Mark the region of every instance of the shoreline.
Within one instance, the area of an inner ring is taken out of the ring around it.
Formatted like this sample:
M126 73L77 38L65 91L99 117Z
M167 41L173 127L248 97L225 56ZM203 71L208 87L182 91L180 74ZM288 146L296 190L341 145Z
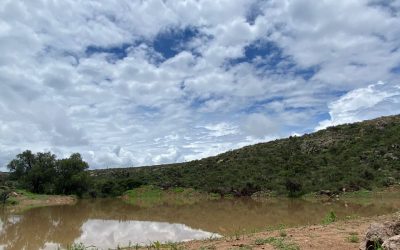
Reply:
M74 196L70 195L49 195L35 194L28 192L24 190L17 190L9 199L4 207L7 211L12 213L21 212L34 208L39 207L51 206L64 205L72 205L76 203L78 199Z
M180 243L178 244L181 249L247 249L284 249L289 250L302 249L311 249L322 250L329 249L334 250L359 249L360 242L362 241L368 228L371 223L388 221L393 220L400 220L400 211L392 214L383 215L346 220L341 220L325 225L320 224L279 229L248 234L238 235L206 240L197 240Z

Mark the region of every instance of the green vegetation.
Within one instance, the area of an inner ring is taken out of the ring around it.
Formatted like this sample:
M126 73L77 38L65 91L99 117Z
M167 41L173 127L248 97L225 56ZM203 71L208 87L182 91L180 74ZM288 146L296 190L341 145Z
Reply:
M300 249L298 245L294 243L286 241L285 238L267 237L269 238L263 239L256 239L255 242L256 245L262 245L269 244L273 246L274 246L275 249L284 250L298 250Z
M337 219L337 218L336 214L332 211L328 213L325 217L322 222L322 224L326 224L324 225L330 224L336 221Z
M46 195L41 194L37 194L24 190L20 189L18 189L14 191L16 192L16 193L25 197L29 199L36 200L43 199L47 199L48 196Z
M1 190L0 193L0 201L3 206L5 205L10 197L10 193L11 191L7 188L3 188L5 189L0 189Z
M155 241L146 246L134 245L130 245L121 247L119 246L116 248L114 248L108 250L127 250L148 249L152 249L157 250L161 249L168 250L182 250L185 248L178 243L171 242L163 243L162 243L158 241ZM66 250L96 250L100 249L95 246L86 246L81 243L77 243L79 244L73 244L70 246L68 246ZM208 249L212 249L210 248L205 248Z
M51 152L34 154L28 150L22 153L17 155L15 159L10 162L7 166L10 171L9 180L16 182L15 187L25 189L34 193L43 194L62 194L67 195L74 194L81 196L88 190L89 184L89 176L87 170L89 165L81 159L80 153L72 154L69 158L57 160L55 155L50 153ZM30 193L26 193L25 195L30 195Z
M385 187L400 183L400 115L396 115L358 123L337 126L299 137L292 137L254 145L231 151L216 156L184 163L145 167L95 170L87 171L88 166L81 158L79 154L73 154L70 158L58 160L50 153L41 153L33 154L29 151L23 152L7 165L10 170L9 180L16 182L15 186L35 193L88 195L92 197L117 196L125 195L133 199L137 197L136 191L128 191L144 186L151 186L179 194L189 189L211 194L214 198L251 195L258 196L286 196L295 197L310 193L319 193L333 195L346 191L346 195L351 192ZM147 199L156 203L163 200L163 195L155 191ZM360 191L364 196L369 194L365 191Z
M49 197L47 195L41 194L37 194L24 190L19 189L12 191L15 193L20 197L23 197L23 199L36 200L45 200ZM19 199L18 199L15 197L9 197L8 202L12 205L16 205L19 203ZM28 209L32 207L37 207L32 205L25 208ZM39 206L38 204L37 206Z
M142 186L144 187L134 189L129 191L125 192L126 201L129 203L134 204L146 204L150 205L159 204L163 203L164 197L164 195L161 190L162 189L158 189L151 186Z
M77 244L74 244L70 246L67 247L67 250L83 250L92 249L94 250L94 248L87 247L81 243Z
M214 245L211 245L207 246L203 246L198 249L202 250L215 250L216 248L216 246Z
M229 249L231 250L252 250L253 248L251 246L242 244L240 246L232 248Z
M354 233L350 233L350 234L347 238L347 240L351 243L359 243L360 240L358 234L353 232Z
M383 250L382 244L381 242L377 240L377 241L374 242L372 246L372 248L368 248L368 249L377 250Z
M242 196L262 192L291 196L299 196L306 193L317 192L328 190L332 195L343 191L350 192L357 191L362 189L369 190L379 187L384 187L399 183L400 179L400 116L390 116L368 121L331 127L312 134L262 143L227 152L214 157L183 163L149 167L116 169L95 170L90 172L100 185L109 184L116 193L142 185L152 185L166 189L176 187L192 188L203 191L217 193L223 196L228 195Z

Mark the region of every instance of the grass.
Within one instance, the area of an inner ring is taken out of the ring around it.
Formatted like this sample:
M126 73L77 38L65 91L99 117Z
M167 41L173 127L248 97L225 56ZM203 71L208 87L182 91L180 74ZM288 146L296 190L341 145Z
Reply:
M348 215L344 217L344 219L345 221L358 219L361 217L358 215L354 214L352 215Z
M20 204L21 200L44 200L48 198L48 195L39 194L35 194L25 190L20 189L13 191L18 194L18 197L9 197L6 203L8 205L16 205ZM29 209L36 206L26 206L27 209Z
M19 189L18 190L14 191L18 194L26 198L26 199L37 200L47 199L48 197L48 195L40 194L31 193L31 192L25 190Z
M359 243L360 241L360 240L357 233L353 232L352 233L351 232L347 238L347 241L351 243Z
M369 190L362 189L362 190L350 192L343 193L341 194L341 198L371 198L373 196L374 192Z
M256 239L255 241L255 245L259 245L257 246L268 244L272 245L275 249L282 250L298 250L301 248L295 243L289 242L284 239L286 238L267 237L269 238L263 239Z
M203 250L215 250L216 248L216 246L214 245L210 245L206 246L202 246L198 249Z
M155 205L162 204L163 196L162 190L157 188L155 188L152 186L142 186L144 187L134 189L129 191L125 192L125 196L129 199L125 199L125 201L131 204L138 205L150 206Z
M233 236L235 240L241 240L239 239L244 238L245 232L246 231L242 230L240 228L238 229L233 232Z
M322 221L322 224L327 225L332 223L336 221L337 219L337 218L336 214L332 211L330 212L326 215Z
M169 250L184 250L184 247L182 246L178 243L172 242L162 243L158 241L155 241L150 243L146 246L142 246L138 245L139 244L133 245L129 244L128 246L123 246L125 247L118 246L114 249L114 248L108 250L134 250L143 249L162 250L160 249ZM86 246L82 243L75 243L67 247L66 250L96 250L100 249L95 246ZM61 250L61 248L58 248L58 250ZM204 248L207 249L212 249L210 248Z
M400 198L400 186L398 185L394 185L388 188L376 188L371 191L367 190L360 190L358 191L345 193L340 196L340 199L344 201L350 202L354 204L358 204L364 206L373 205L374 201L374 198L378 198L383 199L389 202L391 201L389 200L396 200Z
M71 200L71 196L75 200L77 199L76 196L71 195L67 196L57 195L53 195L37 194L21 189L16 189L10 193L17 193L8 198L6 205L14 211L23 212L30 209L34 208L47 206L59 204L60 199L62 200L66 197L70 197L66 200L65 198L66 204L70 204Z
M99 249L93 246L86 246L82 243L75 243L70 246L67 246L67 250L96 250Z
M281 238L282 237L286 237L287 235L286 231L285 230L281 230L279 234Z
M280 225L269 226L265 228L265 231L269 231L284 230L286 227L286 225L282 224L278 224Z

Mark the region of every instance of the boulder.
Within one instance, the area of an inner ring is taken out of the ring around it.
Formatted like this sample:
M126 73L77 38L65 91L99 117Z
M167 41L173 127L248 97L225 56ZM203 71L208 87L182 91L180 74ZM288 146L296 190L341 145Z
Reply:
M14 192L10 192L10 196L12 197L16 197L20 196L18 193Z
M372 223L369 227L366 234L364 241L360 244L360 249L363 250L375 249L376 246L380 246L381 245L388 239L392 237L400 234L400 220L396 220L398 221L393 221L381 223Z
M329 190L322 190L318 193L321 195L325 195L330 196L334 195L332 194L334 193Z
M384 241L383 245L382 243L382 248L385 250L399 250L400 248L400 235L396 235Z

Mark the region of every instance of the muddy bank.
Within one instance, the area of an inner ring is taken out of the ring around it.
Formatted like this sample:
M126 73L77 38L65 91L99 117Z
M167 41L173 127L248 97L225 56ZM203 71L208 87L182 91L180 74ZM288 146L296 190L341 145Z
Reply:
M365 218L334 222L328 225L320 225L306 226L294 228L280 229L244 235L239 234L232 236L219 239L211 239L203 241L193 241L181 244L183 249L289 249L293 250L298 249L318 249L323 250L330 249L334 250L359 249L360 242L362 241L370 224L374 222L382 222L395 219L400 219L400 212L394 214Z
M31 208L38 207L48 206L63 205L72 205L77 202L77 198L74 196L52 195L41 195L30 193L22 190L20 191L12 192L11 196L8 201L5 207L8 211L13 212L17 212L24 211Z

